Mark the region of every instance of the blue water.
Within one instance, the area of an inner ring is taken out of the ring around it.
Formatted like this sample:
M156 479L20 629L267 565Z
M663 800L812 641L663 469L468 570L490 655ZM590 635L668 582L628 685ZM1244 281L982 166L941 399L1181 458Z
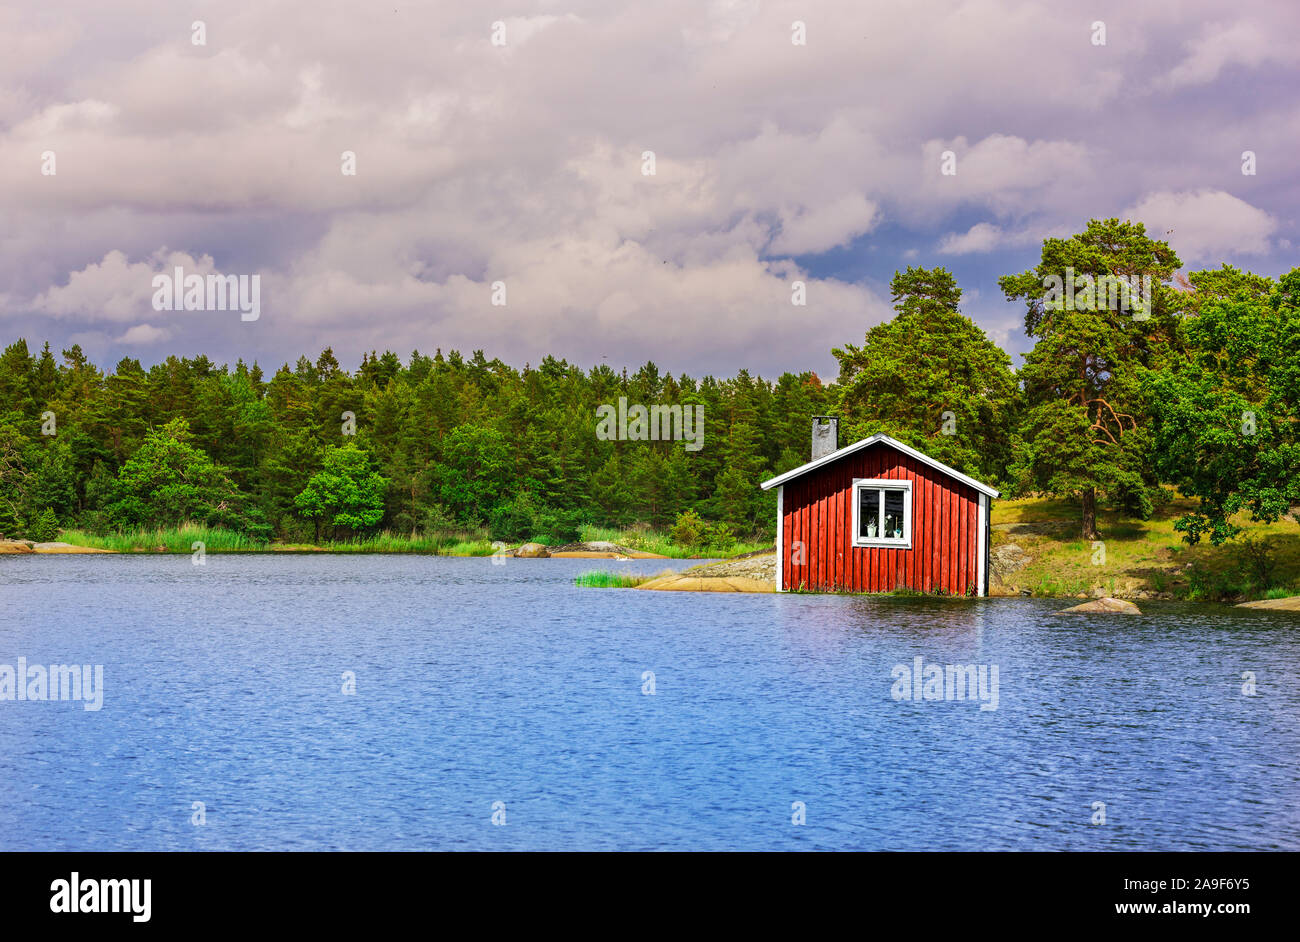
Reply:
M0 662L103 664L104 708L88 712L75 702L0 702L0 849L953 849L1300 849L1300 615L1148 602L1143 617L1055 616L1062 603L1030 599L965 601L645 592L574 588L572 577L590 567L653 571L685 562L457 559L403 556L210 556L202 568L181 556L0 556ZM921 655L927 663L997 665L1000 700L995 711L970 701L895 701L892 668ZM1257 695L1241 694L1244 671L1256 673ZM343 671L356 674L356 694L341 693ZM806 825L792 825L793 802L805 804ZM1105 802L1106 824L1093 825L1094 802ZM206 824L193 825L194 801L204 804ZM643 694L645 671L654 672L654 695Z

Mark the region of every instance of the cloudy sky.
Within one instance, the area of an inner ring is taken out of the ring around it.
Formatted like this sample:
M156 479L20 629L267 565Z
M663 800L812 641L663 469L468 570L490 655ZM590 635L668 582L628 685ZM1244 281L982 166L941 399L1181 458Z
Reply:
M0 341L81 345L97 363L205 353L220 362L257 359L269 368L330 345L349 367L367 350L482 349L520 367L550 352L582 365L656 363L669 372L836 371L829 351L889 315L888 278L906 264L950 267L966 293L965 310L1011 353L1026 350L1018 308L998 294L996 276L1033 266L1043 237L1078 231L1092 215L1138 218L1169 240L1189 269L1228 262L1273 276L1300 264L1300 2L913 0L908 1L606 0L333 3L322 0L117 0L17 0L0 8ZM261 317L247 323L235 312L154 310L152 276L180 265L188 272L261 276ZM807 305L791 305L793 281L806 282ZM954 152L957 174L941 174L942 152ZM1242 174L1242 152L1254 151L1256 174ZM491 304L496 281L506 283L506 305ZM342 173L344 151L355 153L355 176ZM805 24L806 44L794 44L795 21Z

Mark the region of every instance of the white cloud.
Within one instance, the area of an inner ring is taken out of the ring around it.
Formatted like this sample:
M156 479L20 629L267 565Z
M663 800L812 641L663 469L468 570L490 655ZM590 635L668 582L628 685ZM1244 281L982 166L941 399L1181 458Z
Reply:
M1003 237L1001 227L988 223L976 223L965 234L949 233L942 238L938 248L940 254L958 255L987 252L999 245Z
M170 275L176 266L184 268L186 274L207 274L215 271L212 258L208 256L195 257L183 252L173 252L162 248L142 262L130 262L125 253L116 249L108 252L100 262L92 262L80 270L71 272L65 285L54 285L32 300L30 305L33 309L56 318L74 318L84 321L126 322L136 320L146 313L154 313L152 302L154 291L152 281L155 274L162 272Z
M933 139L923 144L922 189L933 204L947 208L968 204L984 206L998 214L1010 214L1043 209L1076 192L1079 186L1091 180L1093 174L1092 155L1084 144L1066 140L1028 140L1015 136L994 133L972 144L963 135L951 140ZM955 175L942 175L943 153L951 150L955 158Z
M1266 27L1252 20L1233 23L1214 22L1206 26L1202 35L1186 44L1188 51L1187 57L1161 79L1161 84L1168 88L1203 85L1216 79L1225 68L1235 65L1257 67L1268 62L1300 62L1293 31L1288 32Z
M1270 238L1277 228L1277 221L1267 213L1222 190L1205 189L1189 192L1157 192L1149 194L1123 213L1122 217L1145 223L1152 238L1168 241L1184 263L1203 262L1243 255L1260 255L1270 252Z
M362 16L338 2L226 3L200 49L162 0L133 0L124 14L91 32L88 0L52 0L0 10L7 55L0 58L0 314L11 322L34 315L66 335L104 324L103 347L146 325L190 341L207 321L152 313L150 275L168 264L155 247L183 245L186 265L232 260L264 273L263 317L213 357L245 355L250 339L288 354L330 343L339 351L460 345L526 360L548 351L586 362L655 358L670 368L825 368L830 346L856 338L889 307L869 285L888 281L887 265L1019 247L1124 205L1169 215L1180 252L1265 252L1300 213L1292 191L1276 187L1271 216L1226 194L1204 196L1224 177L1224 114L1232 115L1229 138L1260 152L1260 168L1282 166L1300 128L1281 103L1216 83L1229 65L1291 64L1287 13L1224 17L1211 0L1182 0L1177 12L1104 0L1083 21L1021 0L922 0L923 9L801 0L573 0L556 13L486 16L472 5L393 4ZM509 283L510 307L484 309L491 281ZM808 280L809 308L790 309L787 281ZM1087 23L1108 20L1110 47L1092 47ZM787 257L820 253L830 260L799 272ZM57 151L58 176L40 176L39 154ZM1194 86L1201 108L1158 92ZM1026 71L1026 49L1049 55L1052 67ZM957 152L957 176L939 175L939 153ZM506 20L508 47L490 45L491 22ZM791 45L791 21L807 22L808 46ZM357 153L358 176L339 173L343 150ZM640 154L656 151L658 175L640 174ZM855 285L825 273L842 260ZM1227 229L1193 225L1207 213Z
M116 342L132 345L143 345L154 344L171 337L172 333L168 328L160 328L147 324L141 324L132 327L116 338Z
M822 252L843 244L870 230L879 213L878 206L859 193L849 193L836 202L810 210L802 210L789 214L782 212L782 229L771 245L771 251L777 254L792 255Z

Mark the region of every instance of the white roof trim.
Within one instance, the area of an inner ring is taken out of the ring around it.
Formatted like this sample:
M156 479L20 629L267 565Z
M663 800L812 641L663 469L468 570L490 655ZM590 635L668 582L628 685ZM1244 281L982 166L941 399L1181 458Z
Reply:
M942 463L882 433L878 433L764 482L759 486L765 490L784 484L795 478L828 464L847 455L878 443L886 444L907 455L992 498L1001 497L998 490L969 477Z

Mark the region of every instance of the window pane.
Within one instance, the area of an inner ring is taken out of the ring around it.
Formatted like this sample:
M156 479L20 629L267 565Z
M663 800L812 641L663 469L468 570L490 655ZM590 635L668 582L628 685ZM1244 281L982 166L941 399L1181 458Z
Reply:
M892 539L902 539L904 535L904 490L884 490L884 537Z
M878 538L880 534L879 529L879 491L874 489L860 488L858 492L859 496L859 538Z

